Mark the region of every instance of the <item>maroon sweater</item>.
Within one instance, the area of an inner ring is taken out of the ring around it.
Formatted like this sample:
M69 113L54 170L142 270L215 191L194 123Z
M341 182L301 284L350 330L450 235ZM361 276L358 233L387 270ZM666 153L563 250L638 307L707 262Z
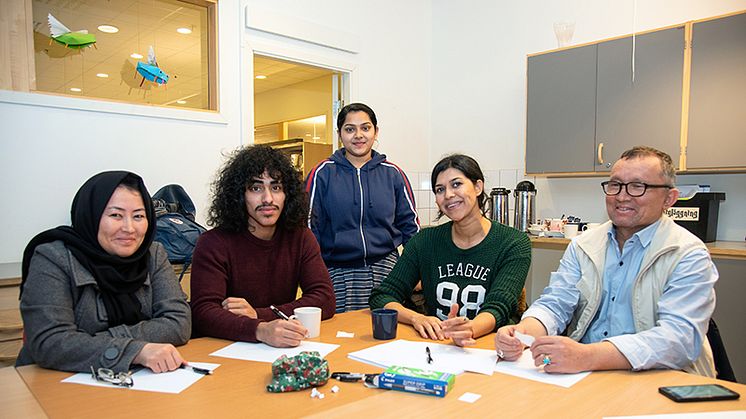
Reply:
M312 306L322 308L322 319L332 318L335 310L335 297L329 275L320 254L320 249L314 236L308 228L289 230L277 229L273 238L267 241L257 238L247 231L239 233L230 232L217 228L204 233L199 239L194 253L191 276L191 296L192 320L195 334L239 341L257 342L256 331L258 323L278 319L268 307L273 304L289 316L296 307ZM258 319L236 315L222 308L221 303L227 297L242 297L257 311ZM296 300L298 285L302 291L302 297Z

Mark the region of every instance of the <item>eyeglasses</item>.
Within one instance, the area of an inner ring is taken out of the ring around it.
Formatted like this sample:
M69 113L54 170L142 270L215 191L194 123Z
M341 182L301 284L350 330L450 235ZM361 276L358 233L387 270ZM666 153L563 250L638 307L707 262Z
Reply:
M132 371L116 373L110 369L104 368L100 368L96 371L93 366L90 367L93 378L98 381L105 382L118 386L127 387L131 387L134 385L134 381L132 377Z
M618 195L621 191L623 186L628 195L632 197L639 197L644 195L649 188L665 188L670 189L674 186L666 185L656 185L639 182L622 183L615 181L606 181L601 183L601 185L605 194L611 196Z

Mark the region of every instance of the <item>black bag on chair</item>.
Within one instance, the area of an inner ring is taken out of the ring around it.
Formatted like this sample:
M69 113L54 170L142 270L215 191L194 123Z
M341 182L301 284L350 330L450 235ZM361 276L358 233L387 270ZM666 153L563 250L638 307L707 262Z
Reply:
M194 221L196 212L194 205L191 199L181 186L172 184L159 189L153 196L153 202L156 212L156 233L155 240L163 244L168 254L169 261L173 264L184 264L179 278L180 282L191 263L192 255L199 236L207 230Z

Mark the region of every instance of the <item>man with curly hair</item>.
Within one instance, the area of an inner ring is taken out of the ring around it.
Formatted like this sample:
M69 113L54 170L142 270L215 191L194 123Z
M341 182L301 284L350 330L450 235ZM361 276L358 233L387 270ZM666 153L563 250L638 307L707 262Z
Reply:
M296 307L312 306L322 308L322 320L332 317L335 310L335 298L329 275L323 261L315 237L305 224L307 217L307 206L302 184L289 159L282 152L262 144L236 150L219 172L212 186L213 196L207 223L214 228L201 236L194 252L191 279L193 325L195 334L239 341L262 342L277 347L298 347L308 331L298 322L278 319L271 309L271 304L289 316ZM296 299L299 285L303 296Z

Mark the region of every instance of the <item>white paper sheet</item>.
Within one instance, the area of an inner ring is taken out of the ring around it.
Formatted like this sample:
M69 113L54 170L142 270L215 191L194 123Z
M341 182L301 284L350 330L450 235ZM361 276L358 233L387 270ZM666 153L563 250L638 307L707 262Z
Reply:
M527 335L517 331L514 331L514 336L521 341L524 345L529 347L534 343L535 339L533 336Z
M78 373L61 381L64 383L71 383L105 387L116 389L127 389L167 393L179 393L206 376L186 369L179 369L169 372L156 374L147 368L143 368L132 375L134 385L131 387L116 386L109 383L98 381L92 377L91 373ZM221 364L197 362L190 362L189 365L200 368L212 370L218 368Z
M337 332L336 337L339 338L354 338L355 335L354 332L338 331Z
M543 366L536 367L530 350L526 349L518 360L514 361L510 361L500 360L495 367L495 371L514 376L527 379L568 388L575 384L591 373L589 372L571 374L548 374L543 371Z
M497 357L494 350L490 350L471 348L464 348L453 345L449 345L427 342L418 342L403 340L397 340L383 344L376 345L359 351L349 353L348 357L355 360L385 368L394 365L449 373L460 374L465 371L475 372L487 375L492 375ZM430 348L433 363L427 363L426 347Z
M477 401L482 396L479 394L468 392L467 392L458 398L459 401L461 401L469 403L473 403Z
M297 355L301 352L306 351L318 351L323 358L339 347L339 345L308 341L302 341L298 347L290 348L277 348L261 343L236 342L210 354L212 356L231 358L245 360L271 363L284 354L289 357Z
M731 411L709 412L688 413L670 414L647 415L633 416L622 416L606 417L603 419L642 419L646 418L651 419L742 419L746 418L746 411Z

